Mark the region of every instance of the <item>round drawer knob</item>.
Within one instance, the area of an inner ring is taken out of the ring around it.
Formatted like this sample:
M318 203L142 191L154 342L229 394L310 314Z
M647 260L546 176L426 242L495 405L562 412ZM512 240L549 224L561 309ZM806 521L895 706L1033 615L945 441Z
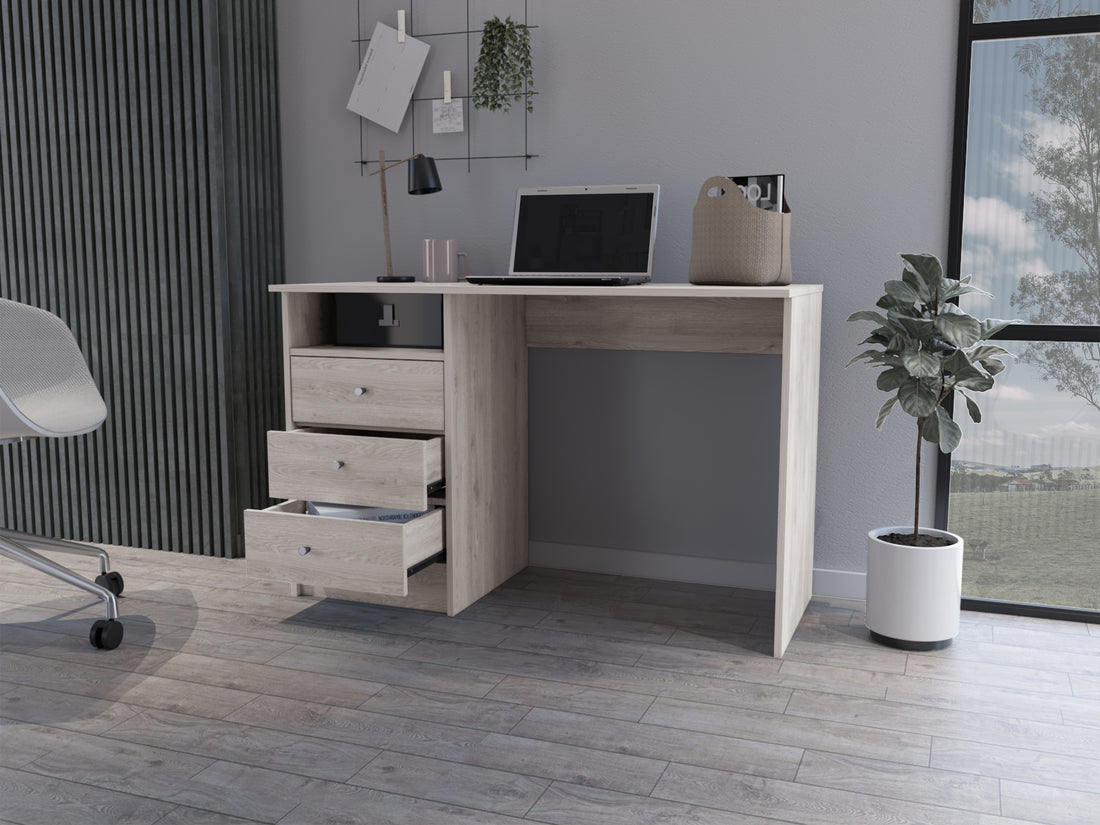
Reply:
M311 552L311 548L308 546L300 546L297 551L300 556L304 556Z
M354 396L361 396L366 393L366 389L362 387L357 387L353 390Z
M345 465L343 461L339 460L334 460L332 463L332 467L334 470L338 470L342 469Z

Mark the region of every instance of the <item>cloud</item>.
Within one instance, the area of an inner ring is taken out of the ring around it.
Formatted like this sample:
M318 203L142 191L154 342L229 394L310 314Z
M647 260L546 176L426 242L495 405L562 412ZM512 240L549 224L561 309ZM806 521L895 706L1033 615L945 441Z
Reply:
M1027 224L1024 212L1003 200L992 197L973 197L969 196L964 199L964 212L963 227L967 246L975 239L991 242L1002 252L1031 252L1039 249L1039 239L1033 227Z
M1023 402L1039 400L1039 396L1023 387L1018 385L1014 385L998 383L992 390L988 391L988 396L1001 400L1019 402Z

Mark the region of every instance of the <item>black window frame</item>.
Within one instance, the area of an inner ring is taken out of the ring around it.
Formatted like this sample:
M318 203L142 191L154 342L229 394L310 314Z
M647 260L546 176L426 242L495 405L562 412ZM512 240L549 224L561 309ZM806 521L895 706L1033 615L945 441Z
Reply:
M984 41L1048 37L1081 34L1100 34L1100 14L978 23L974 23L974 0L960 0L958 51L947 261L949 271L957 278L961 271L967 142L968 138L972 46ZM963 597L962 608L968 610L1088 622L1100 622L1100 610L1096 610ZM1010 341L1091 342L1100 341L1100 326L1014 324L994 336L996 340ZM940 453L936 472L935 526L947 530L950 488L951 456Z

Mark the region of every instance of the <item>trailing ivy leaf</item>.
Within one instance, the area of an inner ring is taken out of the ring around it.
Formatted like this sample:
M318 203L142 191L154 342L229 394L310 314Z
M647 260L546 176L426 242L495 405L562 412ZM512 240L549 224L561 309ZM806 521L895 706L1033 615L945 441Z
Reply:
M534 88L530 50L530 31L527 25L518 23L508 17L503 21L495 16L484 23L481 48L474 70L471 95L475 108L510 111L511 101L521 101L526 96L526 107L528 112L533 111L532 95Z
M898 400L904 410L910 415L917 418L922 418L932 414L937 405L938 400L936 394L917 379L909 378L898 390Z

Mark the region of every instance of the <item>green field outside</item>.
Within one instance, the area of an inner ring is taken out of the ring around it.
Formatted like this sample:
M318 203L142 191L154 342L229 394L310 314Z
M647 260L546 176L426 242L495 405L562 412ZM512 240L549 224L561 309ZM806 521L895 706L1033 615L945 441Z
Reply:
M1100 490L1054 490L1023 492L951 492L949 529L964 538L963 595L969 597L1095 609L1100 609Z

